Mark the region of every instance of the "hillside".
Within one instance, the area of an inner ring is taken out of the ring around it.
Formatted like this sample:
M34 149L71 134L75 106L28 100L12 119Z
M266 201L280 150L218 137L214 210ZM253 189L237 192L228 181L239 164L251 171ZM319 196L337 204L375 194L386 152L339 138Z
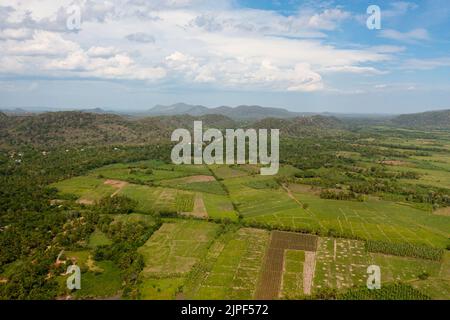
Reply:
M343 128L343 123L338 119L334 117L329 117L317 115L318 116L298 117L291 119L282 119L268 118L254 123L250 126L256 129L263 128L272 128L274 129L279 128L281 132L284 136L294 136L296 137L313 133L318 134L322 134L335 131Z
M148 115L184 115L198 116L212 114L223 115L235 120L260 120L266 118L291 118L303 115L307 113L301 113L291 112L285 109L277 108L272 108L257 106L249 106L243 105L232 108L233 107L223 106L215 108L209 108L199 105L192 105L181 103L168 106L158 105L148 111Z
M403 127L417 128L442 129L450 129L450 110L443 110L441 111L433 111L421 113L401 115L391 120L393 124Z
M165 116L134 119L110 114L103 114L72 111L68 112L56 112L25 116L12 116L0 115L0 135L3 147L18 145L29 145L47 148L75 145L122 144L132 144L155 143L162 141L168 141L173 130L179 128L192 128L194 120L202 120L205 127L225 128L235 126L234 121L224 116L218 115L207 115L199 117L185 116Z

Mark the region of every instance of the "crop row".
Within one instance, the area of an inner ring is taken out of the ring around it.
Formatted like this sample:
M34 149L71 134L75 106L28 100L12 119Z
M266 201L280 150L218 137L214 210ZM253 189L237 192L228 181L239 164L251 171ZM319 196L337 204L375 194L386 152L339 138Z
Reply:
M373 252L394 255L398 256L411 257L425 259L429 260L440 261L442 258L444 251L443 249L433 247L424 245L415 245L408 243L399 243L382 241L372 240L366 240L366 248L368 252Z

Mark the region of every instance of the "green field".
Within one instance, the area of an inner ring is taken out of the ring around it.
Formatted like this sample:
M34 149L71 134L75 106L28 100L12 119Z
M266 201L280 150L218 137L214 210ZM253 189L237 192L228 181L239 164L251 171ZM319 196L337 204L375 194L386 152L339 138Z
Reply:
M143 255L145 263L145 267L143 272L145 276L164 276L179 275L187 273L202 256L205 255L208 249L215 237L219 226L199 221L181 221L174 223L165 223L138 251Z
M286 250L284 258L284 266L282 282L281 291L281 296L288 299L297 298L303 295L304 291L303 283L304 277L303 270L304 268L305 252L300 250Z
M101 171L103 176L109 178L129 180L129 176L121 176L124 170L152 170L152 176L159 169L170 174L157 179L160 186L128 184L117 192L139 202L136 211L149 214L157 212L192 212L194 204L194 192L201 193L206 211L210 218L228 218L236 221L238 214L242 215L245 221L268 224L277 227L285 227L301 230L325 233L333 232L353 238L379 240L394 242L406 242L444 248L448 244L450 235L450 217L435 215L417 205L407 203L394 196L392 201L383 200L374 196L366 196L364 202L321 199L317 193L306 191L292 183L283 188L273 177L265 177L255 174L257 168L253 166L211 166L208 170L207 166L174 166L151 161L128 164L116 164L95 170L87 176L71 179L54 184L62 192L76 195L83 199L98 199L102 196L109 196L115 189L96 177ZM391 166L399 172L406 170L418 170L423 174L419 180L407 180L408 184L434 181L440 185L450 186L445 171L427 170L401 166ZM299 170L290 166L282 166L278 178L292 177ZM173 172L181 174L184 178L170 176ZM213 180L210 169L220 181ZM113 171L119 171L115 176ZM206 180L201 177L211 178Z
M252 299L254 293L256 289L257 282L268 239L268 234L266 231L248 228L237 231L234 237L226 244L218 255L210 272L205 274L199 288L191 298L198 299Z

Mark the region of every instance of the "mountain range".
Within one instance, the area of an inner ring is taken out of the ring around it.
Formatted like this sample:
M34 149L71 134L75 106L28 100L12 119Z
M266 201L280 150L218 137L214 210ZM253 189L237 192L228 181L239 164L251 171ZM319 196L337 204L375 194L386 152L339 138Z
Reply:
M264 107L255 105L250 106L246 105L241 105L236 107L222 106L213 108L209 108L201 105L191 105L183 103L178 103L169 106L161 105L157 105L148 111L146 115L154 116L161 115L180 115L184 114L194 116L200 116L210 114L216 114L226 116L235 120L258 120L266 118L290 118L308 115L312 115L315 113L292 112L285 109Z

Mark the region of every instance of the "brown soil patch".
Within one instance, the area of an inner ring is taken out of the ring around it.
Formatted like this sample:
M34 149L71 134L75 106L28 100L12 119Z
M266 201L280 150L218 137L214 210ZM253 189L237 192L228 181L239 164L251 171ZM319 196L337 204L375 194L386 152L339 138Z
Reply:
M433 214L437 215L446 216L450 216L450 207L443 207L445 208L441 208L434 211Z
M107 185L113 186L115 188L122 188L128 184L127 182L118 180L113 180L109 179L105 181L104 184Z
M172 183L181 183L186 184L200 182L206 182L215 181L215 179L213 176L203 175L195 175L197 176L192 176L174 179L168 180L165 181Z
M317 238L316 236L290 232L274 231L271 234L270 243L266 253L257 289L255 295L255 299L260 300L271 300L279 297L284 266L284 254L286 249L310 251L315 252L317 248ZM312 276L314 273L314 269L309 266L306 271L310 275L311 279L308 286L312 286Z
M399 166L406 165L407 163L403 161L397 160L383 160L385 161L380 161L381 164L389 165L394 166Z
M303 193L316 194L320 194L320 188L314 187L309 185L299 184L290 184L286 186L288 190L289 190L292 192Z
M94 201L92 200L84 199L80 199L76 201L79 204L89 205L93 205L94 203Z
M123 188L129 184L128 182L117 180L113 180L109 179L104 182L105 185L109 185L117 189L111 196L112 197L113 197L119 193L122 189Z
M303 271L303 282L304 288L303 288L305 296L306 295L310 295L313 283L313 279L315 270L316 254L315 252L307 251L305 253L305 259Z

